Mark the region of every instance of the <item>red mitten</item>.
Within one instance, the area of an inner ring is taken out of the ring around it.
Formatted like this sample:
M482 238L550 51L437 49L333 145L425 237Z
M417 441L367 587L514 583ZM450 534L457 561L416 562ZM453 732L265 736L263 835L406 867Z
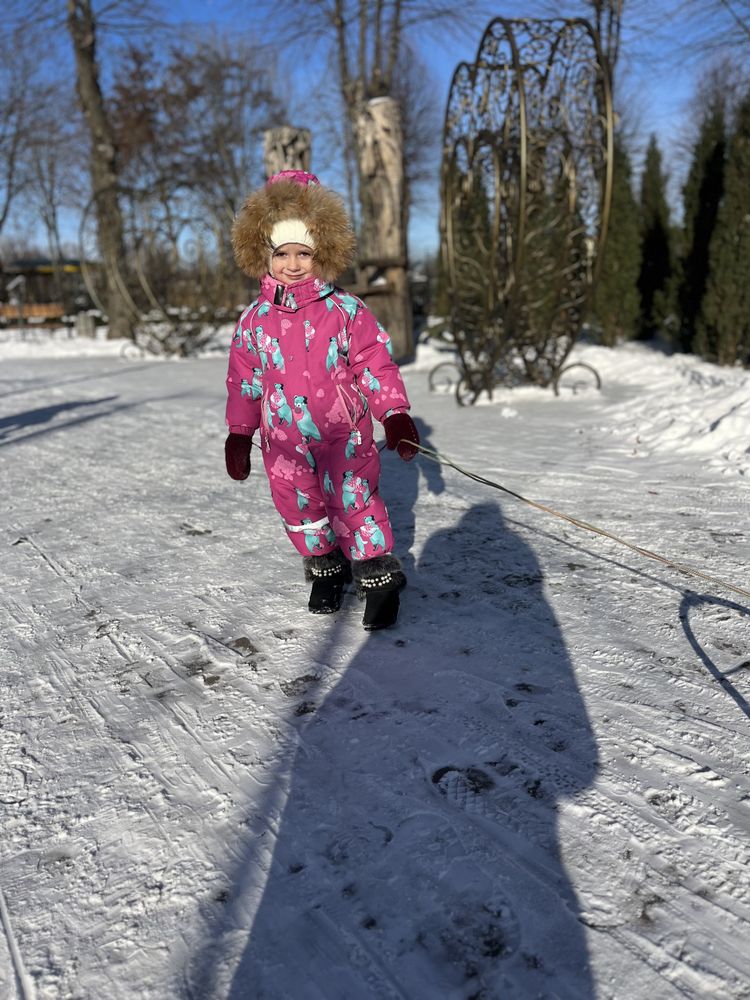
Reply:
M250 472L250 453L252 441L252 436L230 432L225 442L225 461L228 474L234 480L243 480L247 478Z
M386 445L389 450L397 449L399 456L405 461L409 461L414 458L418 450L414 445L418 445L420 441L417 429L410 415L406 412L397 412L387 417L383 423L386 439Z

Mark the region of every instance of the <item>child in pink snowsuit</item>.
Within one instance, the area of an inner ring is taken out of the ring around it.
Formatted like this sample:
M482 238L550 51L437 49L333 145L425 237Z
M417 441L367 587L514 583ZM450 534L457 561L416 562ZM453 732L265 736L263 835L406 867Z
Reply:
M226 463L230 477L243 480L249 474L251 443L256 430L274 502L290 539L304 559L305 578L313 584L308 608L314 613L328 613L339 609L344 586L353 574L359 595L367 598L363 624L368 631L394 625L405 580L399 560L392 554L393 534L385 505L379 493L380 460L373 438L372 415L384 424L387 446L407 461L415 457L419 436L408 412L409 403L400 373L392 359L390 337L361 300L333 285L334 278L350 264L355 248L353 233L341 199L306 172L285 170L248 198L234 222L233 241L237 263L247 274L260 279L260 295L241 315L231 346L228 376Z

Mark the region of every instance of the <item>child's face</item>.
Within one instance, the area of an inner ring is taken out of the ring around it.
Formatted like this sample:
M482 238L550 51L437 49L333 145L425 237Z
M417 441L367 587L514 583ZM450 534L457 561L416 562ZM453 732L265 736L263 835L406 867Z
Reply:
M271 273L275 279L285 284L296 282L306 277L314 271L313 251L305 245L294 243L286 243L274 251L271 260Z

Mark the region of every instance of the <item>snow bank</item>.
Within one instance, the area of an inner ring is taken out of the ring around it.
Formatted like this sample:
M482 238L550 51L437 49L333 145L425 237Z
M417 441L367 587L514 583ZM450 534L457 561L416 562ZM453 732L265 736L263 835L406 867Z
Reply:
M89 357L119 357L126 344L125 340L106 340L106 328L100 328L95 338L78 337L73 329L62 328L7 328L0 331L0 360Z
M750 372L740 368L720 367L690 355L676 354L668 356L644 344L627 344L614 351L606 348L583 346L574 353L574 359L587 361L595 366L602 376L606 387L628 387L627 398L610 407L607 412L612 424L612 431L632 444L634 455L647 456L654 453L693 456L724 472L742 475L750 473Z
M602 378L601 397L591 384L576 387L577 394L601 399L604 421L601 430L621 439L635 457L647 457L655 453L700 458L723 473L745 475L750 473L750 372L741 368L722 367L685 354L668 354L649 344L629 343L614 349L581 343L574 348L567 363L583 362L593 366ZM527 401L551 404L555 398L551 390L531 385L508 389L497 389L491 402L483 395L475 405L500 407L503 418L519 416L512 404ZM428 372L435 365L453 358L452 352L440 343L419 344L416 361L404 371Z
M161 357L144 350L125 338L107 339L107 327L97 327L95 338L79 337L74 329L64 327L56 328L17 328L0 329L0 360L12 360L53 358L110 357L134 360L147 356L154 360ZM215 356L218 351L228 348L235 324L225 324L216 330L206 349L200 356Z

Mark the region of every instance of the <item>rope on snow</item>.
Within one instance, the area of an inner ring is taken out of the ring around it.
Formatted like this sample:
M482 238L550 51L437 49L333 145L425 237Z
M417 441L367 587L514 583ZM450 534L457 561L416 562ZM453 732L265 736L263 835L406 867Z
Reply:
M501 491L530 506L559 518L577 527L610 539L647 558L655 560L686 575L700 578L750 600L750 591L744 589L694 568L676 562L650 550L636 545L608 531L561 512L524 496L496 482L471 471L463 468L449 458L421 445L416 445L410 441L405 441L431 460L450 467L470 479L479 483Z

